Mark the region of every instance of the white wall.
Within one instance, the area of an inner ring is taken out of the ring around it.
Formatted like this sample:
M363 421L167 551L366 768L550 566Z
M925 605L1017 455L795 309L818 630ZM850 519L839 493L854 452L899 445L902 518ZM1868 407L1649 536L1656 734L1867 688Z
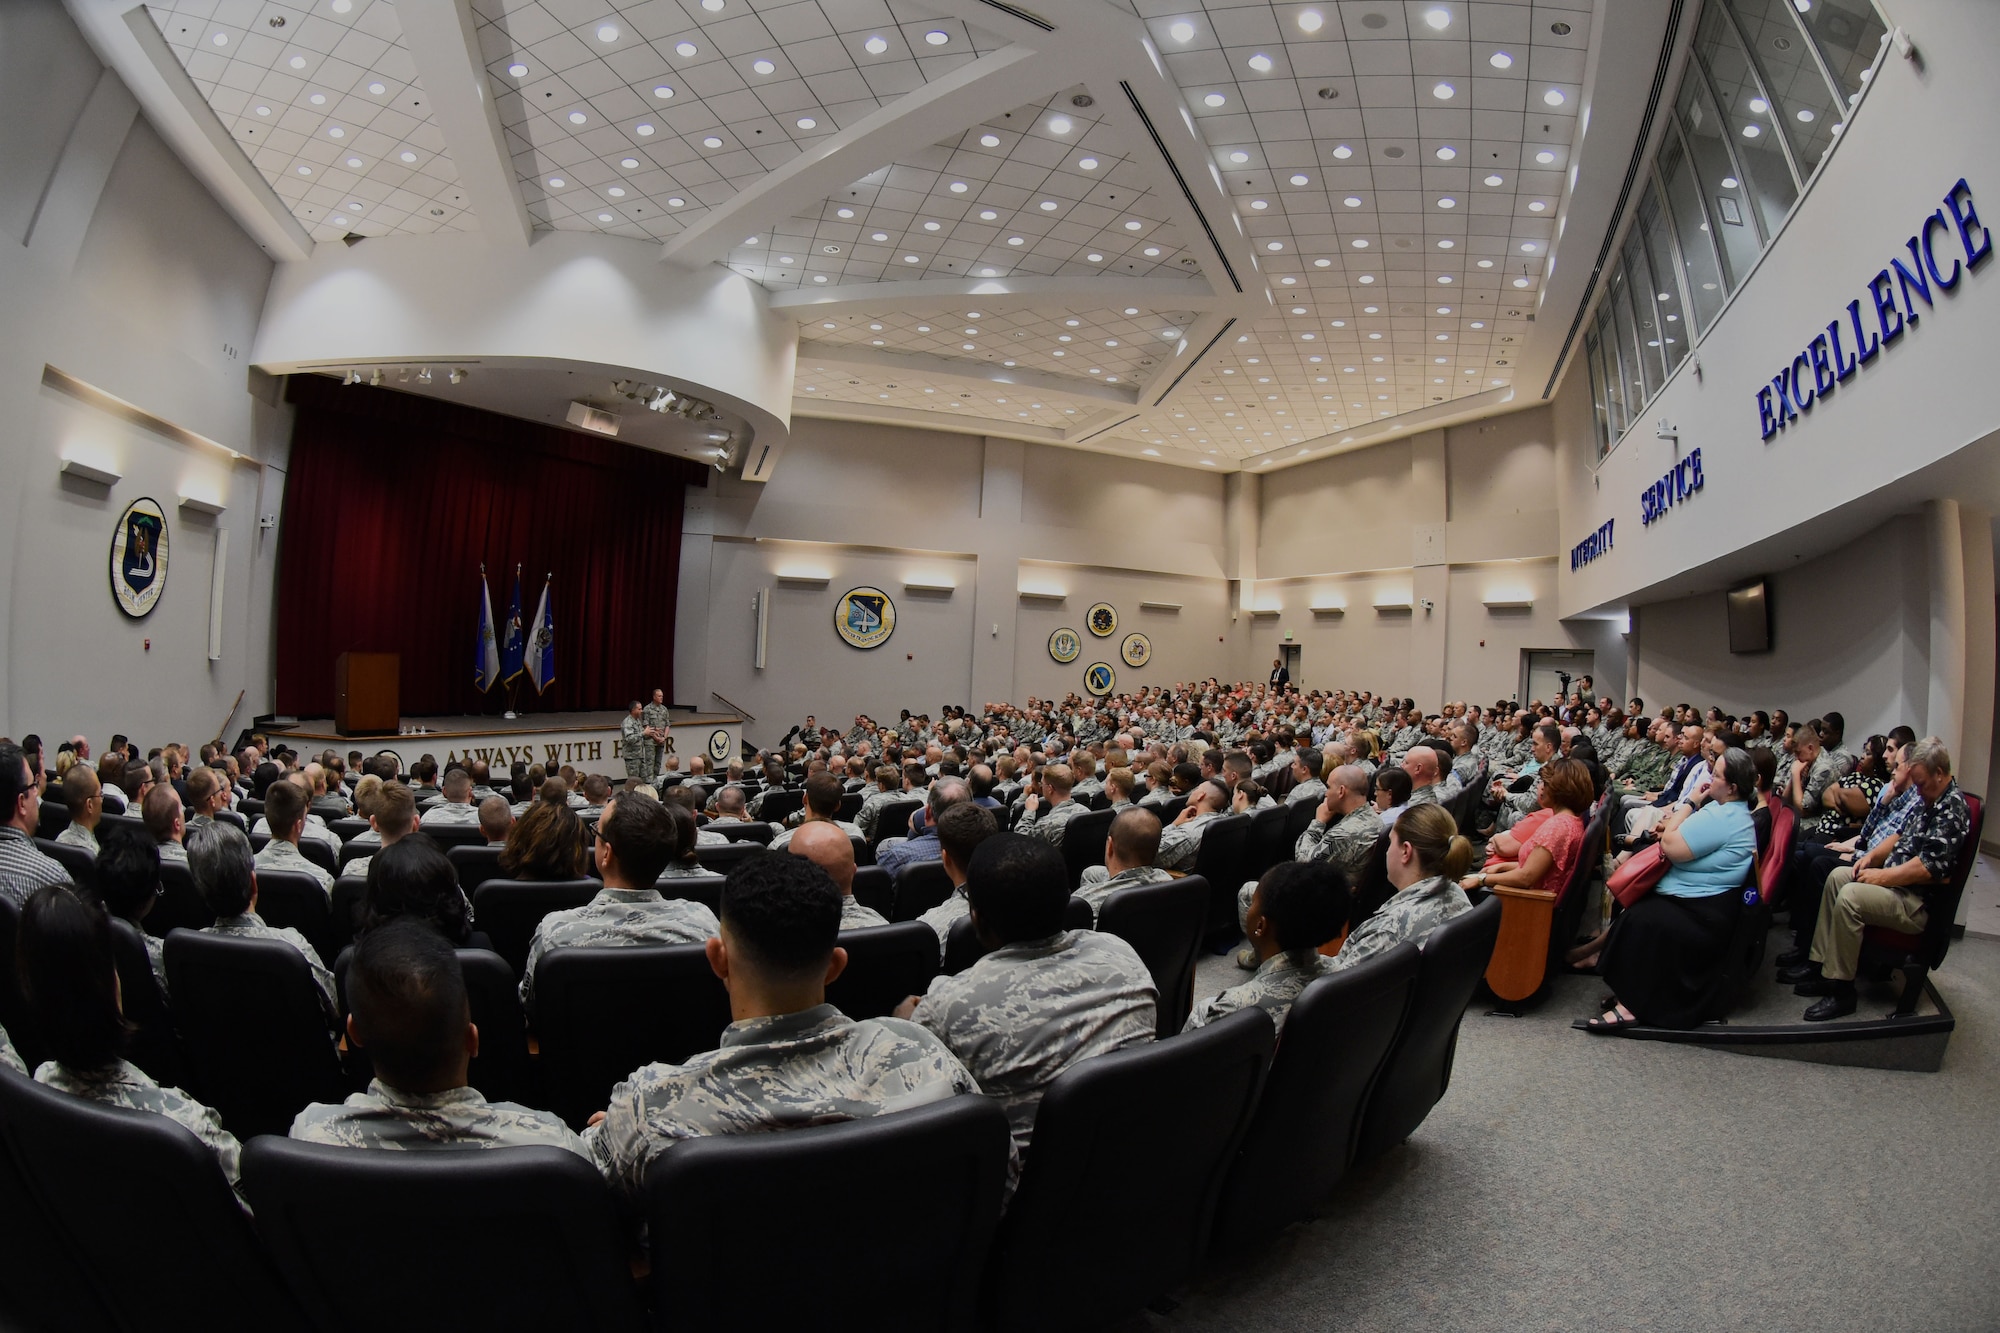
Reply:
M57 3L7 5L0 14L0 338L0 412L9 485L0 501L9 532L0 546L0 731L55 739L84 731L100 746L113 730L145 743L209 740L240 690L247 692L234 726L271 707L273 537L257 533L256 515L278 510L290 420L271 380L248 371L248 355L272 266L143 121L116 78L106 76ZM112 530L124 506L143 495L161 502L170 528L166 591L148 619L128 621L113 602L108 574ZM181 442L42 384L48 364L223 448ZM210 579L217 526L230 532L223 658L212 665L206 656ZM62 458L75 456L122 474L110 488L61 476ZM204 495L228 506L219 521L179 508L179 493Z

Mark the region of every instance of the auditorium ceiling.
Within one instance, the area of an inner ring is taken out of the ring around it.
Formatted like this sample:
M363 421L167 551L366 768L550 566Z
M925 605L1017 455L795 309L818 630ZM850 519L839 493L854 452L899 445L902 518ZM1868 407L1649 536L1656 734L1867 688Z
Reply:
M1564 308L1544 310L1578 178L1592 98L1606 99L1606 70L1653 72L1661 29L1636 25L1606 62L1591 0L1326 0L1283 4L1205 0L474 0L455 22L444 1L157 0L146 11L164 46L255 170L316 245L358 236L516 229L599 232L659 246L664 263L724 264L762 286L800 332L796 414L939 426L1229 469L1274 467L1406 429L1537 401L1557 364L1603 229L1579 236ZM1632 139L1597 147L1586 186L1612 194L1634 147ZM1607 91L1622 103L1644 95L1630 83ZM482 76L491 108L463 93ZM1664 0L1631 0L1656 18Z

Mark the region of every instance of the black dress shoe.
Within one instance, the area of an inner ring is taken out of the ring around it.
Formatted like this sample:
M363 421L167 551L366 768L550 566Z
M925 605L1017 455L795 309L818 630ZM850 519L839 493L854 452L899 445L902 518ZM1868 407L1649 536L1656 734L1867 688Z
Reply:
M1810 961L1810 954L1807 948L1793 948L1777 956L1775 964L1781 971L1797 967Z
M1852 983L1832 983L1833 990L1806 1010L1804 1017L1805 1022L1822 1022L1846 1016L1855 1012L1857 1005L1856 995Z
M1793 985L1817 979L1820 975L1819 964L1808 962L1782 968L1777 975L1777 979L1780 983Z

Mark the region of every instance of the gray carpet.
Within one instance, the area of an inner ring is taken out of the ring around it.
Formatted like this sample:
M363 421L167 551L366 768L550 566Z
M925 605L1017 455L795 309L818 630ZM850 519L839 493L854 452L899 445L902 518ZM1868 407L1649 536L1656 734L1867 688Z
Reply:
M1313 1223L1288 1229L1260 1257L1212 1265L1169 1312L1128 1321L1127 1330L1398 1329L1457 1330L2000 1329L2000 941L1971 938L1957 944L1935 981L1959 1021L1941 1073L1915 1074L1803 1064L1658 1043L1599 1038L1569 1029L1602 991L1595 978L1564 977L1541 1008L1521 1020L1467 1013L1450 1092L1410 1142L1350 1175ZM1202 961L1197 995L1208 995L1242 974L1222 958Z

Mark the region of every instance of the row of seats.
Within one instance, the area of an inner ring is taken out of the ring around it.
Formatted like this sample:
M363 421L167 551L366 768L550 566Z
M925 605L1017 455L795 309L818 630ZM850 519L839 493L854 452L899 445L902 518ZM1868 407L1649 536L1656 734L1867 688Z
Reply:
M1087 1330L1131 1315L1197 1274L1208 1252L1249 1250L1314 1210L1352 1165L1408 1137L1448 1088L1460 1019L1491 953L1501 908L1493 900L1439 928L1421 951L1406 944L1308 987L1291 1011L1281 1043L1261 1010L1247 1009L1194 1032L1079 1063L1051 1084L1037 1114L1033 1150L1011 1203L1002 1210L1009 1129L996 1102L971 1096L867 1120L773 1134L689 1140L660 1155L649 1175L643 1210L652 1254L647 1286L629 1276L622 1223L602 1179L583 1161L556 1148L409 1154L330 1148L259 1136L245 1145L242 1181L256 1218L245 1220L200 1142L165 1118L79 1101L11 1075L0 1076L0 1212L23 1223L0 1253L0 1297L29 1326L85 1330L218 1324L257 1327L736 1329L865 1323L872 1329ZM145 1222L144 1243L104 1244L104 1199ZM421 1234L382 1227L383 1218L423 1218ZM803 1219L774 1231L772 1217Z

